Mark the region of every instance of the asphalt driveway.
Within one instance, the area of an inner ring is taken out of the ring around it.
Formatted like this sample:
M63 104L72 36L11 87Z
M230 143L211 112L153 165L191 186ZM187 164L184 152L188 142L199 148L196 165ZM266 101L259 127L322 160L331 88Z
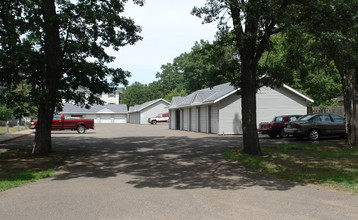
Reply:
M89 130L86 134L80 135L72 131L53 131L53 151L66 153L66 166L49 178L17 188L11 189L0 193L0 219L358 219L358 197L343 193L299 185L258 174L224 158L221 152L240 146L242 142L241 136L221 136L181 131L167 130L167 125L96 124L96 130ZM29 136L1 146L11 148L25 147L30 148L34 136ZM262 138L263 143L272 143L289 140Z

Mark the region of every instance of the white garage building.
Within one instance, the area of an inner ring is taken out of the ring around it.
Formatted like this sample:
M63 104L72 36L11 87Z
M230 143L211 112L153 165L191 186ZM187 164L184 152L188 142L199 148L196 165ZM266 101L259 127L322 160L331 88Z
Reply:
M125 104L120 104L98 105L93 105L88 109L84 108L71 104L64 104L63 110L62 112L65 116L66 117L75 117L82 116L89 119L94 119L95 123L126 123L127 121L127 112L128 114L127 105Z
M140 105L130 106L129 111L129 123L138 124L149 124L148 122L148 118L157 116L159 114L168 112L168 107L170 104L169 102L163 99L157 99L155 100L149 101Z
M213 87L212 89L208 88L197 91L185 97L174 97L169 108L169 129L184 130L208 133L225 134L242 134L241 98L236 89L228 83ZM313 100L300 93L287 85L283 85L282 87L273 89L269 87L262 87L257 94L257 123L265 121L271 121L274 116L290 114L307 114L307 102L313 102Z

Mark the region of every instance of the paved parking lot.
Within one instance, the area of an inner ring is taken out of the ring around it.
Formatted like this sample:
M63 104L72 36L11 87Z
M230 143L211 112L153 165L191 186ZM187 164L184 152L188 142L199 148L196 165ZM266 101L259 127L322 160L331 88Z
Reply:
M222 155L223 151L243 145L241 136L222 136L182 131L167 130L167 125L96 124L96 130L90 130L81 136L74 131L53 131L53 151L66 153L66 166L58 171L50 178L0 193L0 219L358 219L358 197L343 193L319 189L279 180L259 174L243 167L236 163L225 159ZM31 148L33 136L28 136L0 147L16 148L20 147ZM267 145L282 142L292 143L293 139L271 139L265 137L260 140Z

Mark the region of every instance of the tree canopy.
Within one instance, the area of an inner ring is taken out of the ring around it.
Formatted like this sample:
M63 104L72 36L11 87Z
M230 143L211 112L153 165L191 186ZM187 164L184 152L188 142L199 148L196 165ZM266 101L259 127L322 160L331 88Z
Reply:
M95 95L104 92L110 92L112 88L121 83L125 85L131 73L119 68L110 68L105 66L116 59L108 54L104 48L111 47L116 50L124 46L133 44L142 38L138 34L142 29L135 25L133 20L122 16L126 0L117 1L109 0L83 0L73 1L67 0L37 1L20 0L16 1L0 1L0 79L6 90L13 91L19 83L24 81L31 88L28 98L33 105L38 106L38 121L34 149L34 153L47 153L51 151L51 137L50 128L52 121L52 116L56 108L61 108L62 100L72 100L77 103L84 104L100 103L102 101ZM87 88L92 93L86 97L80 95L75 92L79 87ZM142 5L143 1L135 0L134 3Z

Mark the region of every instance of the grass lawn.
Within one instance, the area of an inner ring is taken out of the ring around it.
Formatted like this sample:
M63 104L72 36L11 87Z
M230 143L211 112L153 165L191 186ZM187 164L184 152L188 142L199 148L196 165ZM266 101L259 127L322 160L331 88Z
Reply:
M44 156L32 155L30 151L24 150L18 150L0 149L0 191L15 187L20 186L27 183L36 181L36 180L50 176L54 173L55 168L59 166L63 158L63 156L59 154L52 154Z
M6 134L7 133L7 129L6 126L0 126L0 135ZM9 133L13 133L18 131L17 125L15 126L10 126L9 129ZM19 126L19 129L20 131L25 130L25 126ZM28 125L27 129L30 129Z
M224 155L229 158L235 160L244 165L270 175L304 184L313 184L319 186L331 188L338 190L342 190L350 192L354 194L358 194L358 147L352 148L344 144L344 141L337 143L325 142L317 143L311 142L304 145L261 146L263 156L253 156L245 154L240 150L225 152Z

